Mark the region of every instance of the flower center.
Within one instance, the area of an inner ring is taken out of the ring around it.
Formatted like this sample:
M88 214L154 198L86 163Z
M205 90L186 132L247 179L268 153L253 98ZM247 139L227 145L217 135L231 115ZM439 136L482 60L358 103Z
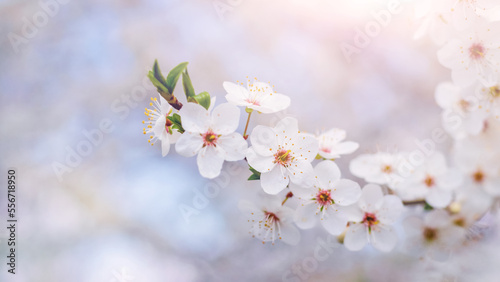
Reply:
M423 236L424 238L427 242L431 242L437 239L438 233L438 231L436 229L428 227L426 227L423 232Z
M388 165L383 165L381 169L383 173L389 174L392 173L393 169L392 170L392 166Z
M272 226L275 223L280 221L279 217L274 213L266 211L264 211L265 220L264 225L264 226L268 228Z
M331 198L331 194L330 190L322 190L320 189L315 198L313 198L321 208L319 209L323 212L323 208L335 203L333 199Z
M292 157L290 154L291 150L280 149L274 156L275 157L275 161L274 162L285 167L289 165L293 158Z
M427 187L430 188L435 185L435 181L433 177L428 175L425 179L424 182Z
M496 98L500 97L500 87L498 86L494 86L489 88L489 94L495 98Z
M210 146L211 146L215 147L216 145L217 140L220 135L217 135L210 130L209 131L205 133L202 135L203 139L203 147Z
M365 213L362 223L363 223L368 227L370 232L371 232L371 227L378 224L379 222L375 214L373 213Z
M320 149L322 151L326 153L330 153L331 152L330 148L324 147Z
M475 44L473 44L469 49L469 54L472 59L477 60L478 60L484 57L485 55L485 49L482 44L477 43Z
M477 170L472 176L473 180L477 183L481 183L483 182L485 177L484 173L480 170Z

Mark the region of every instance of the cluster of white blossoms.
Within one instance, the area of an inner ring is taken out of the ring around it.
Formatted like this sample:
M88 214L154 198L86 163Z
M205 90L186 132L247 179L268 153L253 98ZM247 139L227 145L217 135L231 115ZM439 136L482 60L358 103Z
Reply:
M240 210L247 214L251 234L263 242L297 244L300 240L300 229L310 229L320 224L326 232L338 237L347 249L357 252L369 244L379 251L386 252L393 250L404 237L406 242L399 244L407 250L417 249L419 254L426 254L433 258L442 259L465 244L469 229L492 208L500 193L500 43L499 24L488 10L496 1L445 1L424 1L417 3L416 15L422 26L417 33L419 37L427 31L440 47L437 56L440 63L451 71L451 81L437 85L435 94L437 105L442 108L443 133L447 131L454 141L449 152L438 152L432 147L416 161L415 154L404 152L392 153L384 152L357 155L349 164L350 173L366 182L363 188L354 180L345 179L335 161L345 155L352 154L360 147L357 142L345 141L347 132L336 127L317 135L301 131L297 118L285 117L274 126L257 125L248 131L251 113L270 114L285 110L291 104L288 96L276 92L269 83L248 80L248 84L223 82L227 103L216 105L206 92L195 95L186 70L182 75L188 103L183 106L171 93L180 74L171 73L166 80L155 72L152 79L160 93L160 103L155 97L146 113L148 119L144 134L151 133L150 142L161 141L163 157L169 152L170 145L175 143L175 152L186 157L196 156L200 175L212 179L220 175L224 161L243 161L249 165L249 181L259 181L262 189L257 202L242 200L239 205ZM248 113L244 132L239 134L241 107Z

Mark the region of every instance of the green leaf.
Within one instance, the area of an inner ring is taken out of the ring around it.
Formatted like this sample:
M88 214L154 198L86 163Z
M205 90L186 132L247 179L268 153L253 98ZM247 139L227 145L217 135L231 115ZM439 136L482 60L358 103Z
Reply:
M252 173L254 173L247 179L250 180L259 180L261 175L261 173L250 166L249 168Z
M204 108L208 110L210 106L211 102L211 100L210 96L208 92L203 92L196 95L193 98L196 102L197 103L204 107Z
M426 211L430 210L433 210L434 208L426 202L425 203L424 210L428 210Z
M166 86L167 84L165 80L165 79L162 74L157 60L155 58L155 60L152 72L153 72L154 78L156 78L157 81Z
M182 74L182 79L184 91L186 95L186 99L187 97L188 101L190 97L194 97L196 95L190 78L188 73L187 68Z
M178 130L178 132L183 133L186 131L183 129L180 115L179 115L175 113L171 116L166 117L172 122L172 128Z
M260 180L260 175L254 174L253 174L248 178L249 182L251 180Z
M181 75L186 68L188 64L188 62L183 62L178 65L171 70L167 76L166 81L166 86L170 94L172 94L179 79Z
M154 86L157 87L158 92L166 99L168 98L165 96L170 94L170 93L167 87L167 84L164 77L162 75L157 61L156 59L152 70L148 72L148 77Z

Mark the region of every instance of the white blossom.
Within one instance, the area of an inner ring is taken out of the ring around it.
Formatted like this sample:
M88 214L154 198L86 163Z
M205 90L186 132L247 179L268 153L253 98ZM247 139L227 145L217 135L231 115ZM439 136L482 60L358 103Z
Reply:
M204 177L209 178L215 178L220 174L222 167L224 161L235 161L244 159L248 144L244 139L241 134L235 132L238 126L240 111L236 106L227 103L219 105L213 109L212 114L200 105L193 103L188 103L181 108L180 113L183 127L185 131L176 143L176 150L179 154L187 157L191 157L197 155L197 162L200 174Z
M348 221L344 211L344 208L357 202L361 195L360 185L353 181L346 179L341 179L341 174L337 165L331 161L323 161L316 165L314 172L315 177L314 186L310 188L303 188L292 185L290 188L294 196L300 200L300 204L296 210L294 217L295 222L300 229L308 229L314 227L319 219L324 228L330 233L334 235L340 235L345 229Z
M252 147L249 148L246 155L249 165L261 173L261 186L266 193L275 195L284 189L289 183L289 181L306 187L313 184L313 169L311 164L318 152L318 142L312 135L301 133L298 129L298 120L288 117L283 119L273 128L260 125L255 127L250 136Z

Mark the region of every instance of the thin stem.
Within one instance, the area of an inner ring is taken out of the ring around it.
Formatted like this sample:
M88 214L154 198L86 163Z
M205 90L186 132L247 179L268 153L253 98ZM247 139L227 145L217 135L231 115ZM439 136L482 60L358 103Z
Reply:
M425 200L418 200L416 201L403 201L403 204L406 205L418 205L422 204L423 205L425 204Z
M243 136L246 140L248 138L248 134L247 136L246 134L248 127L251 115L253 111L248 111L248 117L246 123L246 125L244 131Z

